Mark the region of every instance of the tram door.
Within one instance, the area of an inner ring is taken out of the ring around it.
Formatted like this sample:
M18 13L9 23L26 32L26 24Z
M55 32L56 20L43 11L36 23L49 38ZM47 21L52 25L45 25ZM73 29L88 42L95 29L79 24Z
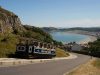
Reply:
M33 46L29 46L29 48L28 53L32 53L34 49L34 47Z

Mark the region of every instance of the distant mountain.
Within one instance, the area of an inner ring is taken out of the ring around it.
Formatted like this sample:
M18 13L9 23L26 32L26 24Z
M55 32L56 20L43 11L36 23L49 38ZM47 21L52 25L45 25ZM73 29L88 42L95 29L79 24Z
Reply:
M46 32L55 31L60 30L58 28L52 27L45 27L41 28L41 29Z
M51 32L54 31L70 31L79 30L83 31L96 32L100 32L100 27L94 27L84 28L80 27L70 28L59 28L49 27L51 28L47 27L43 27L45 28L41 28L45 31Z
M64 29L68 31L71 30L80 30L92 32L99 32L100 31L100 27L93 27L87 28L75 27L77 28L72 28L66 29Z

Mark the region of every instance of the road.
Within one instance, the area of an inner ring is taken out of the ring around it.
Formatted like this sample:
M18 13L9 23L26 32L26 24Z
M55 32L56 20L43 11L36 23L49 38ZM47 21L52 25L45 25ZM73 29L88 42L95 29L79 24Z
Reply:
M1 67L0 70L0 75L63 75L65 73L70 71L81 64L82 64L88 61L90 58L89 56L77 54L78 58L73 59L61 60L47 62L41 63L32 64L28 65L17 66L11 67Z

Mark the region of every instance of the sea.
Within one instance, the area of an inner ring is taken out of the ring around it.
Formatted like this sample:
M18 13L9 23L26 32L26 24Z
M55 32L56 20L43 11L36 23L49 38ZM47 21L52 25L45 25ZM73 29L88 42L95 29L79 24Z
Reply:
M58 41L64 43L76 42L77 43L90 37L87 35L78 34L65 32L51 32L50 34L52 35L53 39Z

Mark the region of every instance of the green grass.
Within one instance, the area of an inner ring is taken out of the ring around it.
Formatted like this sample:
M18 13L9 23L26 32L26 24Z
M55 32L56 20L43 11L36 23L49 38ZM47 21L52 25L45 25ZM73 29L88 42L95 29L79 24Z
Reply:
M65 57L69 56L69 53L68 53L63 50L59 48L57 48L56 51L56 57Z
M100 69L100 59L99 58L97 59L93 62L93 66L94 66Z
M15 35L12 35L12 34L7 37L7 38L5 39L5 37L2 36L2 37L0 37L0 57L8 57L9 54L14 54L16 49L16 45L18 41L17 37ZM5 40L4 40L5 39Z

